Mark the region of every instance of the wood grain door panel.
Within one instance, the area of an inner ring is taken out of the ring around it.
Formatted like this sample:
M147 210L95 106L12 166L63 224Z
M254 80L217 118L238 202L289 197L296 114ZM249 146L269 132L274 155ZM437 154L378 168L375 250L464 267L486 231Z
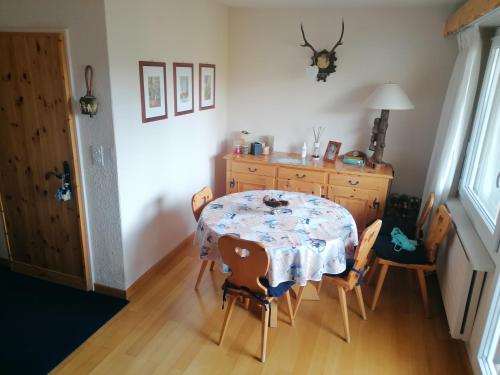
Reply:
M254 190L266 190L275 188L275 182L274 178L255 175L250 175L237 173L233 173L234 184L234 188L232 192L240 192Z
M86 284L85 258L83 253L77 182L73 152L72 123L64 43L62 34L14 33L0 33L0 46L3 55L0 61L0 137L2 144L0 151L0 190L3 200L6 221L13 261L80 278ZM47 172L62 173L64 161L68 161L73 185L72 198L69 202L58 202L55 197L56 192L62 182L54 176L46 178Z

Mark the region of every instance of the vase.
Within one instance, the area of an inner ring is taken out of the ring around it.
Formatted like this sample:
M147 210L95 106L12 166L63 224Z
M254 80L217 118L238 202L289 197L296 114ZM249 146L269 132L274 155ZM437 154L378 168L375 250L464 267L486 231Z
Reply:
M319 142L315 142L313 145L313 149L312 156L313 159L318 160L320 159L320 144Z

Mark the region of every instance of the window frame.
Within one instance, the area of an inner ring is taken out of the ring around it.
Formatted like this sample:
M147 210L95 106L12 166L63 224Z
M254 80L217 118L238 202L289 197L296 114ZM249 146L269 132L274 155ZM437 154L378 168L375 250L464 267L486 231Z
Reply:
M482 204L473 191L471 187L471 179L477 170L479 162L479 153L482 149L492 110L500 110L500 108L495 108L494 105L500 106L499 102L494 100L497 95L500 95L500 34L498 29L495 36L492 40L483 82L473 123L472 133L468 145L459 185L459 198L473 224L475 229L489 252L494 255L498 252L500 239L500 214L497 214L496 222L490 220ZM499 121L496 126L500 126Z

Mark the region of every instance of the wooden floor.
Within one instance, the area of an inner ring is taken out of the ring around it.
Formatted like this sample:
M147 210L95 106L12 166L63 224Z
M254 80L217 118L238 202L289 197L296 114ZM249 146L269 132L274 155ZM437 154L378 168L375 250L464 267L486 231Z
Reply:
M237 306L233 314L223 347L216 346L223 317L221 303L223 275L216 270L206 273L198 294L193 290L200 262L193 246L188 246L176 255L168 268L164 269L134 294L126 307L59 365L52 373L71 374L184 374L427 374L471 374L463 342L450 339L436 280L431 276L429 282L433 319L425 319L418 291L417 280L404 270L390 270L376 311L372 312L368 309L368 320L364 321L359 317L354 293L348 294L349 314L352 342L347 345L343 340L343 327L336 289L326 281L321 292L321 301L304 301L297 315L295 328L289 325L284 312L279 313L279 327L270 329L266 364L259 363L260 321L256 315ZM367 302L371 301L373 286L364 285L363 290Z

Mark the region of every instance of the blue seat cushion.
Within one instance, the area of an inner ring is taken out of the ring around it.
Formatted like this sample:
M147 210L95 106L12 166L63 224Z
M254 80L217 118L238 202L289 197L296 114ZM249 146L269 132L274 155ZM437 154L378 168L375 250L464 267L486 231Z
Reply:
M261 278L259 279L262 285L267 288L269 297L280 297L288 291L295 283L294 281L286 281L279 284L278 286L274 287L270 286L269 282L267 278Z
M425 249L420 241L415 251L411 251L402 250L398 252L394 250L394 244L391 242L392 238L390 234L379 234L374 244L373 248L377 257L398 263L407 264L430 264L427 258Z
M343 272L339 274L334 274L326 273L323 275L330 277L343 277L347 276L354 266L355 261L354 258L347 258L346 261L346 268Z

